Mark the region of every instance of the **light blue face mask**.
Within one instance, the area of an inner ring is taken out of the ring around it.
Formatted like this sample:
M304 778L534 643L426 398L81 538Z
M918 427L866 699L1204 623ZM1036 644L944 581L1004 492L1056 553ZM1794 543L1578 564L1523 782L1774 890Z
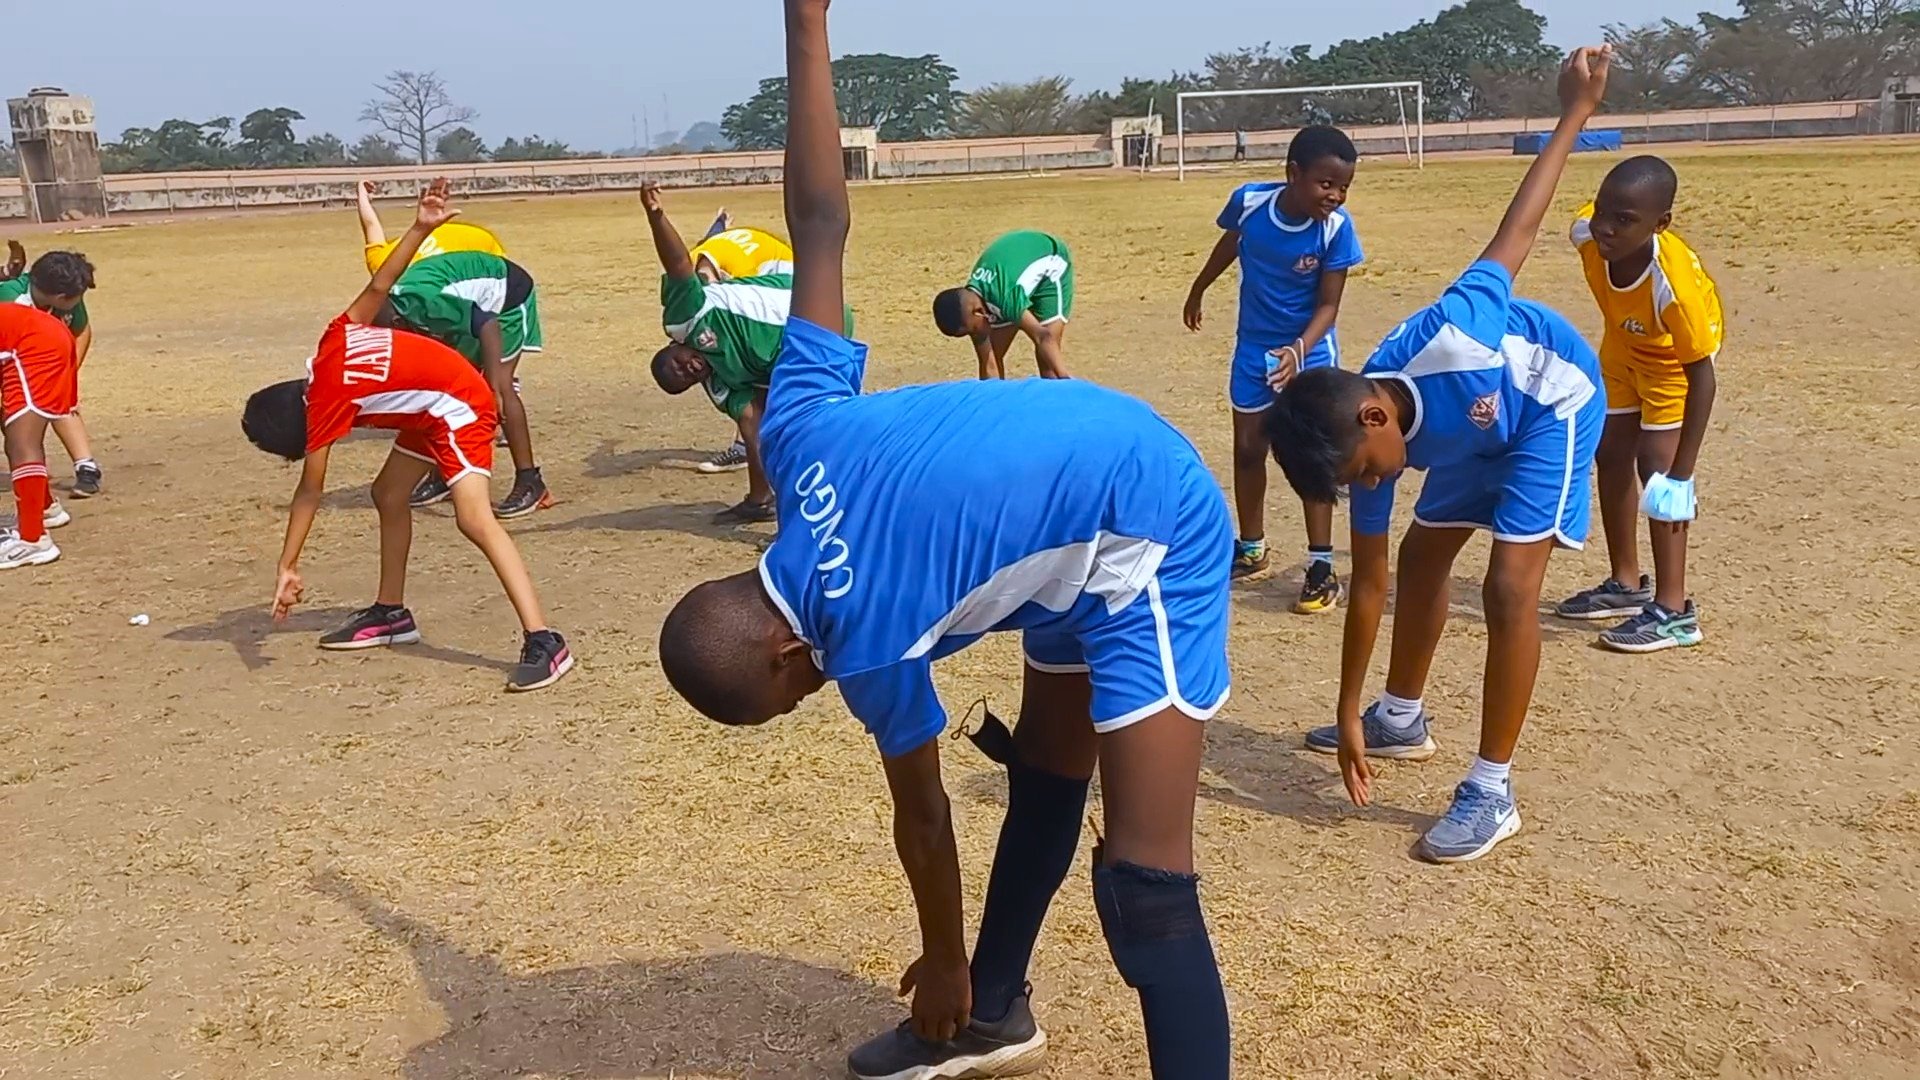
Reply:
M1641 501L1641 510L1651 519L1666 522L1685 522L1694 520L1697 508L1694 480L1674 480L1661 473L1656 473L1646 482Z

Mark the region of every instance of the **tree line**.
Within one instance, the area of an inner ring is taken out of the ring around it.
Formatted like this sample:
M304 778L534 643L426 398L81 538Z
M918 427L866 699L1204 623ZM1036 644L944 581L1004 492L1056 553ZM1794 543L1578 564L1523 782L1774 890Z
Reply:
M1179 92L1409 80L1424 82L1427 117L1439 121L1549 114L1554 108L1553 75L1561 49L1545 42L1546 20L1519 0L1467 0L1406 28L1325 48L1263 44L1209 55L1199 70L1123 80L1116 89L1076 93L1070 79L1056 75L959 91L957 71L936 55L857 54L833 62L844 124L878 128L883 141L1105 132L1113 118L1170 112ZM1609 25L1604 34L1616 50L1609 105L1623 111L1877 97L1887 76L1920 73L1920 0L1741 0L1737 16L1700 15L1691 23L1668 18L1643 26ZM399 70L380 82L359 116L372 130L351 143L329 132L299 139L293 127L305 116L286 107L256 109L241 119L169 120L154 128L131 128L101 147L107 172L536 160L610 156L532 134L490 145L471 127L478 114L457 102L437 73ZM1412 103L1376 93L1230 99L1202 99L1189 105L1188 124L1200 130L1284 128L1308 122L1389 123ZM728 148L775 149L784 140L787 94L785 78L767 78L749 99L727 108L720 125L700 124L646 146L613 151L618 156ZM0 144L0 175L17 168L11 149Z
M1554 76L1562 49L1545 41L1546 19L1517 0L1466 0L1410 27L1368 38L1343 41L1316 54L1310 46L1262 44L1209 55L1200 70L1124 80L1117 90L1077 94L1063 75L957 91L957 74L937 56L903 57L880 54L842 57L834 66L845 124L876 127L888 141L1105 132L1114 118L1171 112L1178 92L1417 80L1424 84L1427 117L1439 121L1550 114L1554 109ZM1920 0L1742 0L1738 16L1699 15L1691 24L1667 18L1645 26L1609 25L1604 36L1616 49L1609 104L1624 111L1878 97L1886 77L1920 73ZM1309 122L1389 123L1414 104L1379 93L1234 99L1201 99L1188 104L1188 125L1201 130L1283 128ZM739 147L757 149L779 147L785 128L786 80L763 79L753 97L727 109L721 128Z

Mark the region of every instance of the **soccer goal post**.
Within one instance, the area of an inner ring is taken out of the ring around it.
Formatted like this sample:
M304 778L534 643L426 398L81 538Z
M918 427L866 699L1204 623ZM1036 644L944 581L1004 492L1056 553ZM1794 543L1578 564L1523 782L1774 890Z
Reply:
M1370 93L1392 94L1396 106L1399 134L1407 159L1418 167L1424 168L1424 84L1416 80L1300 87L1282 87L1180 92L1176 98L1176 140L1179 177L1184 180L1189 167L1188 142L1189 103L1207 100L1285 96L1340 95ZM1408 97L1412 99L1411 116L1408 109Z

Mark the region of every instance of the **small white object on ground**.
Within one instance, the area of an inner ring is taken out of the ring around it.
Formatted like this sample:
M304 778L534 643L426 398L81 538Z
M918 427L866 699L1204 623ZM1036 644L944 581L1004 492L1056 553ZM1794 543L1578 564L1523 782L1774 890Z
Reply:
M129 620L129 624L133 626L147 626L150 621L149 615L143 613L132 616Z

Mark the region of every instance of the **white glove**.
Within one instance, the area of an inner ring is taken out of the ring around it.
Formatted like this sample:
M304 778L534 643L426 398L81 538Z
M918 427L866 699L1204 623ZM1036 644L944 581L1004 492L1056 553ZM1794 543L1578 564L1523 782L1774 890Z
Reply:
M1655 473L1645 484L1640 508L1650 519L1672 523L1694 521L1697 508L1694 482L1691 478L1684 480L1674 480L1662 473Z

